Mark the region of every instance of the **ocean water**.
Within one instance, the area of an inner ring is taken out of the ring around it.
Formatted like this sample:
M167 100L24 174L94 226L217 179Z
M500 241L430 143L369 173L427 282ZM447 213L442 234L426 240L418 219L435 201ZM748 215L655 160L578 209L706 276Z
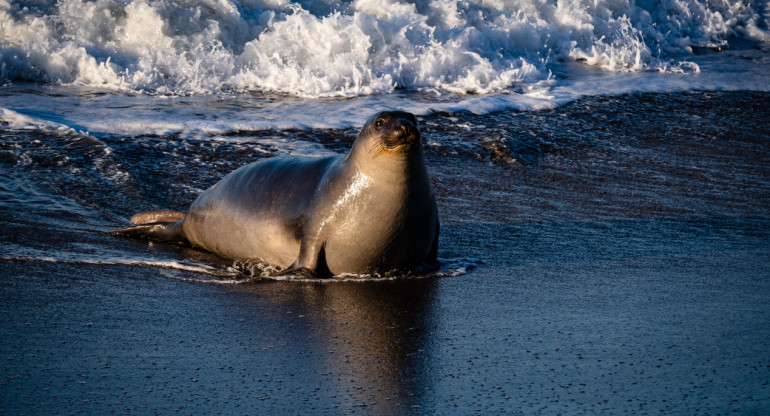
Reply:
M480 414L501 413L764 414L770 409L770 209L770 4L764 2L685 1L280 1L0 1L0 329L0 413L255 413ZM345 154L365 119L384 108L416 113L442 223L438 272L377 279L315 280L262 278L259 265L235 263L192 248L120 239L105 232L127 224L131 214L155 208L185 210L198 194L241 165L272 156Z

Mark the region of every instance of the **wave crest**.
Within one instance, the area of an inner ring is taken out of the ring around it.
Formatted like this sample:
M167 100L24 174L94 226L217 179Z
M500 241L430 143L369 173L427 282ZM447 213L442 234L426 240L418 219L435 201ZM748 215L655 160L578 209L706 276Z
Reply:
M228 91L270 91L302 96L353 96L391 92L395 89L448 91L458 93L487 93L521 89L550 80L550 67L554 62L578 60L610 71L695 71L689 63L669 60L670 54L691 53L691 47L724 47L731 36L764 41L770 40L766 12L759 3L719 3L690 0L592 2L579 0L551 2L529 0L429 1L362 0L354 1L301 2L245 0L239 1L140 0L128 2L113 0L62 0L53 5L43 2L12 2L0 0L0 81L4 82L25 81L93 86L158 94L189 94Z

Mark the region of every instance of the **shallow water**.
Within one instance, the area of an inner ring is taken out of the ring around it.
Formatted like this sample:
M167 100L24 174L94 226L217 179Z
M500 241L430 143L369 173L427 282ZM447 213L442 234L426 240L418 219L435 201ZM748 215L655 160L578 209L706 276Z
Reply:
M427 275L383 280L329 282L252 279L226 261L192 249L124 240L104 233L125 223L133 212L155 208L185 209L198 193L238 166L260 158L289 153L344 153L350 146L356 129L264 129L211 134L126 135L106 132L84 133L64 122L74 110L28 122L13 114L0 134L0 266L4 272L0 284L2 340L2 409L8 413L239 413L282 412L439 414L498 413L761 413L769 409L770 357L765 347L770 335L765 323L770 319L770 146L770 94L763 92L698 92L587 97L550 110L434 114L421 118L427 162L437 196L442 226L439 257L447 261L450 277ZM217 111L202 105L198 111L211 115ZM50 89L32 87L39 97Z

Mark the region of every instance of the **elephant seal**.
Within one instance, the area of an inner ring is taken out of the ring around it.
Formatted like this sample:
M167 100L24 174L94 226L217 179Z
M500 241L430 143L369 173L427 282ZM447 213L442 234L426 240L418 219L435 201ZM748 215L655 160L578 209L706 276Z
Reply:
M161 210L136 214L132 219L135 226L111 231L112 234L155 240L187 243L234 260L258 260L281 268L284 274L311 273L323 278L343 274L374 274L407 270L436 262L440 227L435 199L428 177L416 118L408 112L391 111L375 114L365 123L348 154L328 157L276 157L252 163L235 170L199 196L186 214L175 211Z

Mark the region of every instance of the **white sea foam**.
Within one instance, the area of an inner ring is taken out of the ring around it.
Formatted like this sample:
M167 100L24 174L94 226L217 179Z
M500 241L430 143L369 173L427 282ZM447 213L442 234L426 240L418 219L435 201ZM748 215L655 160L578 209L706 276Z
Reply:
M50 130L57 131L61 133L75 133L74 129L65 125L48 120L28 116L6 108L0 107L0 123L5 126L6 129L19 130Z
M220 283L241 283L265 280L303 282L324 283L330 284L344 282L365 282L410 279L455 277L467 274L471 270L477 267L480 263L479 259L469 258L458 258L446 259L438 258L439 265L437 269L424 270L420 269L407 273L394 273L363 275L355 274L342 274L330 279L321 279L301 274L281 274L279 269L261 262L236 262L227 270L236 276L232 279L200 279L187 276L182 277L166 276L185 280L190 280Z
M155 269L163 276L178 280L208 283L227 284L239 284L266 280L323 283L358 282L379 281L418 278L454 277L463 275L478 266L479 260L462 258L452 259L439 259L440 268L429 272L418 272L406 274L370 275L344 275L329 279L320 279L303 275L279 274L274 267L261 263L235 262L232 267L218 267L190 260L172 260L157 258L127 257L122 253L116 253L95 257L91 254L61 251L51 252L13 245L11 244L0 253L0 261L99 265L108 266L129 266Z
M101 254L96 256L92 253L71 252L58 250L50 251L25 247L9 244L0 255L0 261L31 262L102 265L144 267L195 273L221 277L231 277L236 276L234 272L225 270L206 264L189 260L171 260L155 258L127 257L122 253Z
M585 0L555 1L521 0L434 1L360 0L355 1L293 2L286 0L134 0L62 0L55 2L0 0L0 80L5 83L23 80L175 95L253 91L281 92L304 97L352 96L387 93L396 89L475 93L525 91L528 86L546 87L553 83L552 65L575 60L613 72L657 71L698 73L699 68L688 55L694 47L725 47L730 37L769 41L767 5L762 2L717 2L698 0L650 0L597 2Z

